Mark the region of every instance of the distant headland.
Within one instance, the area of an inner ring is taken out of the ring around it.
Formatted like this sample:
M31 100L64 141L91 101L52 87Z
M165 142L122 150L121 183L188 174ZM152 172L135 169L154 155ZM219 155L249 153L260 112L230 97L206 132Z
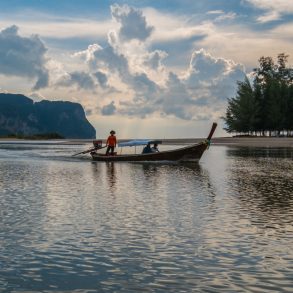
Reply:
M31 137L39 137L58 138L91 139L96 137L96 129L90 124L85 115L84 109L80 104L66 101L53 101L43 100L39 102L35 102L31 99L21 94L16 94L0 93L0 137L20 137L24 138Z

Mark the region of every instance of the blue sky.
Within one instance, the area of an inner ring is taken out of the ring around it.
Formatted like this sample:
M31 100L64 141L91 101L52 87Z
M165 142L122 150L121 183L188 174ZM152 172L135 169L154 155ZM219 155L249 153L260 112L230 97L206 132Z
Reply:
M276 58L278 53L284 52L290 55L289 61L292 65L293 45L293 0L193 0L143 1L61 0L12 0L0 2L0 91L5 92L22 93L35 99L66 100L81 103L86 111L89 121L96 127L98 136L105 137L109 129L115 128L120 137L185 137L204 136L213 121L221 123L215 135L226 135L221 127L223 123L220 117L224 115L228 98L235 95L237 81L251 75L252 68L256 67L261 56L270 56Z

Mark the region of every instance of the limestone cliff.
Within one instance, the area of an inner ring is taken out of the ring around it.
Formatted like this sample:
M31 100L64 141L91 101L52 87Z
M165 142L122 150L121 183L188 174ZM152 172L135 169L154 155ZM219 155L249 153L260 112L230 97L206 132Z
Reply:
M8 94L0 93L0 136L11 134L17 134L30 135L42 133L57 133L66 138L95 138L96 134L94 127L90 124L85 115L83 107L80 104L76 103L61 101L49 101L45 100L35 103L29 98L23 95L13 94Z

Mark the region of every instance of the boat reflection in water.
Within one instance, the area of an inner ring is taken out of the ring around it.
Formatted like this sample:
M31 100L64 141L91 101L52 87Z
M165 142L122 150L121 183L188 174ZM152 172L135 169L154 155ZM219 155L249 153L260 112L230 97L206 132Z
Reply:
M0 291L9 292L141 292L291 292L293 277L293 177L292 150L266 151L213 145L208 152L204 153L199 163L162 162L114 163L94 162L83 157L72 157L67 154L81 150L71 146L48 146L45 150L32 144L24 150L6 144L2 149L0 143L0 216L1 240Z

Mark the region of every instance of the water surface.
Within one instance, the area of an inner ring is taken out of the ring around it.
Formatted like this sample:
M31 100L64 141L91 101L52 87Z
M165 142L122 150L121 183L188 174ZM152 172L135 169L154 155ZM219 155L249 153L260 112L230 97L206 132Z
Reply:
M135 163L106 163L92 162L88 157L71 157L71 154L82 150L84 146L49 144L12 144L0 144L0 292L293 292L293 149L271 149L212 146L204 155L199 164Z

